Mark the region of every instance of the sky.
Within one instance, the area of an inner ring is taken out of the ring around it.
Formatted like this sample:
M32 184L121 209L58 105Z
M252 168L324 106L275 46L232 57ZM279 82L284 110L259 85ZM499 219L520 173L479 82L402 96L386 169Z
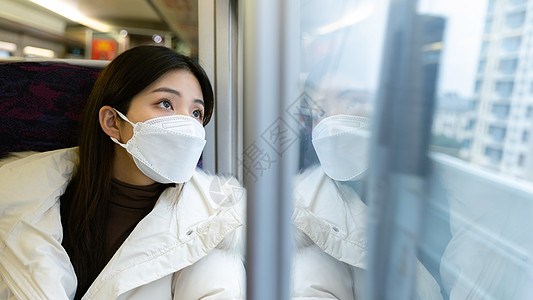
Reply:
M332 45L338 55L337 67L341 73L353 75L353 81L358 88L366 89L371 91L376 90L378 83L382 50L389 0L354 0L329 2L328 9L324 10L323 1L317 1L316 5L308 4L316 1L306 1L302 11L302 16L306 16L309 22L302 22L302 28L304 32L309 28L315 28L320 27L320 23L327 24L339 19L357 9L372 7L371 13L365 18L350 26L341 34L330 33L329 35L315 36L316 40L325 40L324 44ZM446 23L443 51L441 55L441 62L437 93L455 92L464 97L470 96L473 89L484 22L486 6L486 0L419 0L418 13L429 14L446 17Z
M486 8L487 0L425 0L420 2L419 11L443 16L447 18L447 22L444 39L444 47L441 58L441 67L439 76L440 80L438 88L440 94L447 92L456 92L463 96L469 96L472 94L478 62Z

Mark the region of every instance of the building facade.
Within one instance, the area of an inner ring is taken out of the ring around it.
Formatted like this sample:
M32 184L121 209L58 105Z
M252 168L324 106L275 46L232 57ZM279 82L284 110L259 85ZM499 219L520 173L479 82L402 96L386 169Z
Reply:
M463 148L462 152L466 158L472 162L508 175L519 178L533 179L533 140L531 136L533 131L533 50L533 1L523 0L489 0L488 3L479 61L474 91L474 99L475 117L473 127L472 141Z

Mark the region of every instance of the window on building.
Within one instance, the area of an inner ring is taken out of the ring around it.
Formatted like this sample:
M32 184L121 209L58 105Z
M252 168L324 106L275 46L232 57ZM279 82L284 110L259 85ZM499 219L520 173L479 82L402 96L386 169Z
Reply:
M469 107L468 107L470 111L476 111L478 107L479 101L478 99L474 99L470 101L469 102Z
M513 5L522 5L526 4L526 0L509 0L509 3ZM491 0L490 2L492 2Z
M493 22L493 20L491 19L487 19L485 22L484 28L484 32L485 34L489 34L491 31L492 26Z
M523 143L527 143L529 141L530 133L528 130L524 130L526 131L523 131L522 136L522 141Z
M508 75L514 74L517 68L518 63L518 59L514 58L510 59L500 59L498 67L498 70L502 73Z
M492 107L492 112L494 116L501 120L507 119L507 118L509 115L510 109L510 105L508 104L493 104Z
M514 86L514 81L497 81L495 87L495 91L498 95L498 96L506 98L507 97L511 96Z
M532 118L533 116L533 105L532 107L531 105L527 107L526 114L526 118Z
M464 140L463 141L462 148L465 149L470 149L471 145L471 139L466 139Z
M479 62L477 72L479 73L483 73L485 69L486 65L486 60L484 59L483 59L479 60Z
M504 141L506 135L506 131L507 131L505 127L503 127L491 125L489 128L488 133L490 137L493 141L498 142L500 143Z
M525 15L526 17L525 11L520 11L522 12L515 12L507 14L505 19L505 23L508 29L517 29L523 26L525 19Z
M474 88L474 93L479 93L481 88L482 82L481 80L476 80Z
M488 45L489 45L488 41L483 41L481 45L480 54L482 55L486 55L488 50Z
M487 6L487 11L488 13L492 13L494 9L494 0L489 0Z
M522 152L522 154L519 154L518 159L518 166L523 167L525 164L525 156Z
M485 148L485 156L494 164L501 162L503 154L503 152L501 149L497 149L489 146Z
M475 126L476 122L475 120L469 120L467 124L465 129L468 130L473 130L474 126Z
M520 48L521 42L521 37L510 37L502 39L501 45L501 49L505 52L516 52Z

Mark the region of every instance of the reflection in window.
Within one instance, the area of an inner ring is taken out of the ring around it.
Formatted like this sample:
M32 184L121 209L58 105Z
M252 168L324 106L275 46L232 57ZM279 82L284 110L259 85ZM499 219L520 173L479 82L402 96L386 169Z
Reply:
M521 11L523 12L511 13L507 14L505 19L505 23L508 28L511 29L517 29L523 26L525 19L525 11Z
M494 116L501 120L507 119L507 118L509 115L510 109L510 105L508 104L493 104L492 108L492 112Z
M485 156L489 159L491 163L495 164L501 162L503 154L502 150L501 149L497 149L489 146L485 148Z
M516 52L520 48L521 42L521 37L519 36L517 37L511 37L505 38L502 40L501 47L504 52Z
M512 94L514 86L514 82L512 81L497 81L495 87L495 92L499 95L497 96L503 97L505 98L510 96Z
M529 131L525 130L524 132L523 130L522 137L522 141L523 143L527 143L529 141L530 133Z
M504 141L506 135L506 131L507 131L505 127L496 126L492 125L493 126L489 126L489 130L488 132L491 139L496 142L500 143Z
M499 62L498 70L502 73L508 75L515 73L518 63L518 59L514 58L510 59L501 59Z

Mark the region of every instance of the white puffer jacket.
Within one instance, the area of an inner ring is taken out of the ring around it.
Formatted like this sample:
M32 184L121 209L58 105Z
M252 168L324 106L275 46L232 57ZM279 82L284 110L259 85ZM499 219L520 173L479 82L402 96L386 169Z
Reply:
M292 219L296 228L295 233L296 248L293 260L293 299L334 299L349 300L362 299L364 284L362 278L366 267L367 251L366 235L367 227L367 208L358 195L351 189L338 185L331 179L319 167L308 170L297 177L293 194L295 205ZM416 273L416 295L418 299L427 300L442 300L440 288L436 281L421 263L417 260Z
M191 180L185 184L182 196L176 205L177 188L169 188L164 191L153 209L136 227L90 287L82 299L245 299L245 273L243 261L243 232L245 197L244 189L234 180L228 180L197 171ZM70 179L77 160L77 148L72 148L38 154L4 165L0 170L0 299L72 299L75 293L77 280L68 256L61 245L62 235L59 208L59 199Z

